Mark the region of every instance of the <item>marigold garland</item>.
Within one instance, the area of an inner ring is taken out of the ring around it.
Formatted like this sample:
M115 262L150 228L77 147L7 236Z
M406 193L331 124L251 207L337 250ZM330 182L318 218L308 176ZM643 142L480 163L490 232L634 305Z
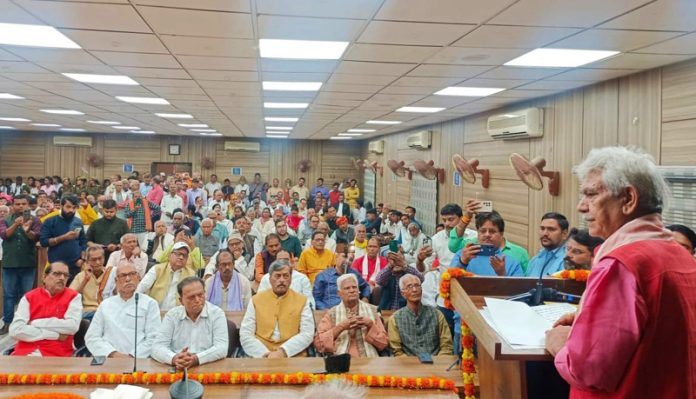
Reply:
M462 356L462 364L464 396L465 399L476 399L475 392L475 377L476 373L474 361L475 356L473 351L474 341L473 333L466 323L462 319L461 326Z
M45 392L47 393L42 393L24 394L7 398L8 399L85 399L85 397L78 395L67 393L57 393Z
M584 282L587 281L591 270L577 269L575 270L563 270L555 273L551 276L553 277L562 279L573 280L580 282Z
M454 380L436 377L405 377L374 375L350 374L318 374L298 372L293 374L277 373L257 373L217 372L215 373L189 373L189 378L198 381L203 384L225 384L229 385L250 384L277 385L306 385L339 379L344 379L354 383L371 387L383 387L411 389L457 390ZM137 372L131 374L95 373L63 374L0 374L0 386L7 385L87 385L110 384L138 384L147 385L164 384L168 385L182 378L183 373L151 373ZM51 395L51 399L58 398ZM75 399L66 397L65 399Z
M451 279L461 277L470 277L474 276L474 274L463 269L459 268L449 268L441 274L441 277L439 293L441 298L443 298L445 307L448 309L453 309L450 299Z

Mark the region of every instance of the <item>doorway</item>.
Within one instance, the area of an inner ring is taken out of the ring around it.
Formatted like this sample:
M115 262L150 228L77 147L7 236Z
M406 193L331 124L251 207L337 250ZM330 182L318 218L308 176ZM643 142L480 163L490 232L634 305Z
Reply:
M176 173L188 173L190 176L192 172L192 163L182 162L153 162L151 165L151 174L154 176L163 173L168 176L174 175Z

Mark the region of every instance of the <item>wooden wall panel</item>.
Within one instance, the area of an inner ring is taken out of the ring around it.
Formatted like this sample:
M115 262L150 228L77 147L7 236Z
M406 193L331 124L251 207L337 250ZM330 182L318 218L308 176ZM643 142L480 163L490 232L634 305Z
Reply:
M142 173L149 172L151 167L151 162L160 158L161 144L159 140L149 137L143 137L132 135L127 136L111 135L106 135L104 146L104 172L105 176L110 176L114 174L120 174L124 177L123 168L123 164L128 163L133 164L134 169Z
M618 142L623 145L632 145L642 148L659 160L660 156L661 128L661 97L662 75L661 70L657 69L644 73L633 75L619 79L619 109Z
M45 135L29 133L16 133L10 134L3 132L0 136L0 153L2 153L2 158L0 164L0 176L13 178L18 175L27 176L45 176L45 169L44 165L46 154L46 140Z
M671 122L662 124L662 144L661 151L662 155L661 160L663 165L677 166L678 165L688 165L692 166L696 165L696 119L691 119L687 120Z
M662 79L662 122L668 122L696 118L696 90L696 60L689 60L675 65L664 67Z
M583 153L587 154L592 148L618 144L618 83L616 79L611 81L599 83L584 89L584 107L583 130Z

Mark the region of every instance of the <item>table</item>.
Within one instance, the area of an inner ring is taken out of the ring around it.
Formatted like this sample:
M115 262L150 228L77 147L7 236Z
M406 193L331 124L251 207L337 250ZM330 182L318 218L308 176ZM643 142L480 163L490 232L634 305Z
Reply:
M420 364L416 357L383 357L370 359L358 358L351 360L351 373L359 374L388 375L410 377L436 377L452 379L459 388L463 385L461 370L455 367L447 373L446 368L456 359L452 356L433 357L434 363L430 365ZM91 358L53 358L3 357L0 361L0 373L79 373L83 372L118 373L132 370L132 360L109 358L103 366L89 366ZM243 372L315 372L323 369L323 360L319 358L267 359L236 358L228 358L223 360L191 369L194 372L236 371ZM229 398L236 397L269 399L298 397L304 386L234 385L206 385L204 398ZM24 386L0 387L0 398L26 393L53 392L73 393L87 397L96 387L113 388L113 385L64 385L62 386ZM441 398L458 398L454 392L433 390L406 390L387 388L370 388L369 398L409 398L416 397ZM138 360L138 371L153 372L167 372L168 367L151 359ZM155 394L154 399L168 399L168 385L153 385L147 387Z

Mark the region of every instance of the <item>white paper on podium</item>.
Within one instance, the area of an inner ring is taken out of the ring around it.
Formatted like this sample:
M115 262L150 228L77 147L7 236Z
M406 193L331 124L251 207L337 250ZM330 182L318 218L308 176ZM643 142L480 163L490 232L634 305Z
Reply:
M546 305L532 308L525 303L494 298L485 298L488 314L484 316L495 330L502 337L510 344L516 347L544 348L545 332L552 328L553 322L563 314L570 312L574 309L571 305L563 304Z
M90 399L150 399L155 395L147 389L137 386L124 384L120 384L114 390L99 388L91 393Z

